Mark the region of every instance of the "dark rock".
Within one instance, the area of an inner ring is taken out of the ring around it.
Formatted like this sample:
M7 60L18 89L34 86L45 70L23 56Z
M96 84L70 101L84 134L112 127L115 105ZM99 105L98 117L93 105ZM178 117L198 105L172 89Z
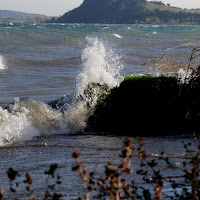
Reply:
M189 129L190 123L186 117L188 107L185 103L185 95L186 87L179 84L177 78L173 77L166 77L162 76L158 77L149 76L130 77L126 78L119 86L111 90L111 92L101 104L97 105L93 115L88 118L88 130L95 131L128 132L132 135L142 134L152 135L152 133L159 134L162 132L171 132L169 131L177 132ZM180 95L180 89L182 89L182 95Z

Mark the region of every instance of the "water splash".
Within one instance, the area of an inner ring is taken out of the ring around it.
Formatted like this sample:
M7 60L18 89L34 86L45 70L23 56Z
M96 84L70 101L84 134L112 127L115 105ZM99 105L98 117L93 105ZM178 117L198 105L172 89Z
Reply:
M119 85L123 78L120 74L120 72L123 67L120 56L116 53L110 45L101 39L94 37L86 37L87 44L86 48L82 51L82 61L83 69L79 74L77 78L77 85L75 95L75 99L69 109L65 112L65 116L68 120L68 127L75 131L83 129L85 127L88 116L91 115L94 110L97 100L99 96L98 91L93 90L92 96L85 95L85 91L87 88L89 83L95 83L104 84L111 88L115 87L115 86ZM76 100L80 98L81 96L81 100ZM89 108L87 107L89 103Z
M43 102L34 100L29 98L15 98L14 102L8 105L6 109L0 108L0 130L1 128L0 137L0 146L8 144L15 142L30 140L34 137L39 136L42 134L51 134L63 132L66 128L63 120L62 113L52 108Z
M110 88L117 86L121 81L123 77L119 74L123 66L121 63L120 58L114 51L111 46L102 40L95 37L86 37L87 45L82 54L82 69L77 78L77 84L75 92L70 96L63 97L62 100L58 101L56 109L54 109L48 105L40 101L34 100L30 98L16 98L13 103L9 104L6 109L0 108L0 146L19 141L23 141L31 139L36 136L43 134L67 133L71 132L80 131L85 128L88 116L92 113L96 104L98 97L98 92L94 90L92 96L87 96L84 92L87 88L89 83L94 83L105 84Z
M190 75L191 77L192 71L190 70L185 70L181 68L182 69L179 69L178 73L177 71L178 76L178 80L179 80L181 84L188 83L189 81Z
M32 137L37 136L39 135L39 131L31 125L31 123L27 120L26 115L26 110L24 113L20 113L16 112L17 113L11 113L6 110L2 109L2 107L0 107L0 126L1 130L0 135L0 146L1 146L15 142L28 140L34 138Z
M86 48L83 50L82 57L83 69L78 76L77 81L77 92L78 94L83 93L83 92L86 88L88 84L94 82L102 84L106 84L111 88L112 88L118 85L121 81L123 77L119 74L123 66L121 62L121 57L113 50L112 45L108 44L102 39L100 39L96 37L88 37L86 38L87 44Z

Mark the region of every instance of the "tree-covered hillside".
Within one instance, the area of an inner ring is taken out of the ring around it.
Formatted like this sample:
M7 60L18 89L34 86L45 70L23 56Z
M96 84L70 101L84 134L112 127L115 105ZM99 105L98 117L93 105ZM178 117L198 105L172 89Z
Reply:
M38 14L27 13L14 11L6 10L0 10L0 19L16 19L14 20L21 19L25 19L37 17L45 18L47 16Z
M160 2L148 2L145 0L84 0L81 6L73 10L66 13L62 16L57 19L52 19L51 23L52 22L65 23L122 23L128 23L132 24L137 23L150 23L157 24L161 23L176 24L200 24L200 10L189 10L178 8L171 7L170 4L166 5Z

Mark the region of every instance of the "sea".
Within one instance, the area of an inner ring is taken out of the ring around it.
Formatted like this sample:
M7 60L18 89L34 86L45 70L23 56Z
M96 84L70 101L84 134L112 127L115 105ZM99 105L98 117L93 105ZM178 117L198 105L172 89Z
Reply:
M72 167L75 163L72 153L75 149L81 152L81 159L88 171L95 171L99 177L104 177L104 167L109 160L116 168L121 160L119 156L123 142L127 137L125 133L117 136L111 133L84 132L86 121L89 115L94 111L97 98L94 97L89 111L87 106L88 98L77 102L77 96L84 95L84 91L89 83L97 83L106 84L111 88L117 87L124 77L138 74L171 75L175 73L180 76L184 74L187 69L193 48L200 46L200 25L143 25L87 24L59 24L37 23L0 23L0 162L0 187L5 191L5 195L11 199L26 199L29 194L23 181L27 172L31 173L33 180L32 189L35 196L39 198L44 198L48 183L48 177L45 173L52 163L58 163L56 174L60 176L61 184L56 184L55 191L62 194L62 199L76 199L82 192L83 183L77 172L72 172ZM171 136L149 137L144 137L144 147L148 153L149 159L157 157L163 152L170 157L173 166L172 168L162 162L159 168L165 176L177 176L176 181L182 181L183 163L187 154L183 144L190 143L191 151L195 151L197 147L193 133L180 133L179 135L171 133ZM19 175L14 182L10 184L7 174L9 168L15 169ZM143 184L141 178L136 173L127 177L139 184ZM173 190L166 181L162 194L168 196ZM132 163L135 171L140 167L139 157ZM138 146L137 138L131 137L134 147ZM52 108L49 103L56 100L56 109ZM10 185L15 188L16 192L10 191ZM153 193L154 189L147 185ZM134 121L132 125L134 130Z

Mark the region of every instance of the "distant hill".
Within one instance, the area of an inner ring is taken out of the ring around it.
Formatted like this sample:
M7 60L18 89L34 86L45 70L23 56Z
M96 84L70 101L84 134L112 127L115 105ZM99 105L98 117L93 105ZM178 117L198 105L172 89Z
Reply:
M168 4L168 5L163 4L162 2L158 1L147 2L146 0L84 0L80 7L66 13L62 16L57 19L55 18L51 20L51 22L64 23L115 23L122 24L120 23L131 24L139 23L156 24L166 23L169 24L200 24L200 9L192 9L192 10L173 7Z
M45 18L47 16L38 14L27 13L14 11L6 10L0 10L0 19L12 19L14 20L25 19L37 17Z

